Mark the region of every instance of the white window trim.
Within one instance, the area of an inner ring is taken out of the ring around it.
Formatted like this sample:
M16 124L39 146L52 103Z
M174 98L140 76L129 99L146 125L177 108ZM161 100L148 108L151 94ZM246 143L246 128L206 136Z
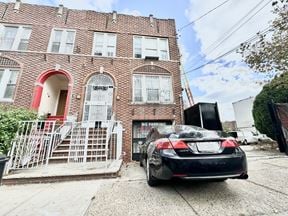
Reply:
M20 71L19 69L7 68L0 68L5 71L4 72L4 73L0 81L0 101L3 102L14 102L15 92L16 94L16 88ZM11 98L4 98L4 97L8 82L10 78L11 74L10 70L16 70L18 71L17 78L15 86L15 91L13 93L13 97Z
M117 34L113 33L102 32L94 32L93 37L93 43L92 52L92 56L99 57L116 57L117 47ZM103 54L107 53L108 48L107 39L107 35L114 35L115 37L115 47L114 54L113 56L109 56L105 55L99 56L94 54L96 49L95 47L96 39L96 35L97 33L100 34L104 34L103 49Z
M17 33L16 33L14 41L11 49L6 49L4 50L15 51L24 52L28 50L18 50L18 47L21 41L22 37L23 29L26 28L31 28L31 34L32 32L32 26L28 25L21 25L9 24L5 24L1 23L0 26L0 37L4 37L4 27L18 27ZM28 44L29 42L30 44L30 39L31 35L30 35ZM2 49L0 46L0 50L1 49L3 50L5 49Z
M48 53L59 54L73 54L74 52L76 38L76 34L77 34L76 30L72 29L60 28L53 28L51 31L50 38L47 51ZM63 31L62 33L60 45L59 52L52 52L52 48L53 40L55 32L55 30ZM66 43L67 37L67 33L68 31L75 32L73 43L72 53L68 53L64 51Z
M174 104L174 98L173 87L173 83L172 76L168 75L161 75L139 74L133 74L133 89L132 100L134 104ZM161 89L162 83L162 79L163 77L167 77L170 78L171 83L170 88L170 101L165 102L160 100L160 94L159 97L159 101L147 101L146 81L146 77L148 76L153 77L151 76L158 77L159 77L160 85L159 85ZM143 101L135 101L135 89L134 76L139 76L141 77L142 91L141 90Z
M169 39L167 38L150 37L148 36L140 36L136 35L134 36L133 37L133 58L136 59L144 59L146 57L145 48L145 39L157 39L157 57L159 57L159 60L165 61L169 61L170 59L169 43ZM141 38L141 54L142 58L135 58L134 40L134 39L138 37L139 38ZM161 59L161 50L159 44L161 39L166 39L167 55L167 59Z

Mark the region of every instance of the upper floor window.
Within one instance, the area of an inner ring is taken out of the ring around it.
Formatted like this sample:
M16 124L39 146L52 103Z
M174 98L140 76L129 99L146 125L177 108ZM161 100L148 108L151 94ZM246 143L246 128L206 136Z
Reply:
M17 81L18 73L19 75L19 70L15 69L0 69L0 101L12 101L14 96Z
M57 53L72 54L74 49L75 38L76 32L75 30L61 29L53 29L52 32L50 40L49 45L48 51L50 52Z
M99 56L111 57L115 57L116 55L116 36L115 34L107 33L95 32L94 35L94 40L93 51L92 55Z
M171 76L153 75L138 75L138 74L133 76L133 100L134 102L155 103L171 103L173 100L173 98Z
M18 50L23 51L28 49L28 45L30 37L32 30L32 28L28 26L5 25L0 24L0 49L3 50Z
M134 53L134 57L137 58L144 58L148 56L151 57L159 57L160 60L169 60L168 38L143 37L145 36L134 36L133 45Z

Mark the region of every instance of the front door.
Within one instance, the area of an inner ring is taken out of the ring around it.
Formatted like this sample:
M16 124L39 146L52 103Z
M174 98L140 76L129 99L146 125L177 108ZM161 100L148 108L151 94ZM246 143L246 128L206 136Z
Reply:
M67 97L68 91L66 90L60 90L60 93L58 103L56 115L59 116L63 116L65 112L65 108Z
M110 120L111 118L112 105L113 97L113 86L91 86L91 100L86 102L86 105L90 106L89 107L88 121L89 120L93 120L91 121L98 120Z
M84 110L84 121L96 121L111 120L112 115L113 95L113 84L112 80L109 76L101 74L93 76L89 81L87 86L86 84L86 93L84 105L85 105Z

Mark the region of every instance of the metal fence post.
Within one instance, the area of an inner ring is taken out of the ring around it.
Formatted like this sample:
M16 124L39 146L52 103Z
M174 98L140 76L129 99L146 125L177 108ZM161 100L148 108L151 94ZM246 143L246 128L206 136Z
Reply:
M50 134L51 137L50 138L48 146L48 150L46 154L46 167L49 163L50 155L50 152L52 148L53 139L54 133L53 133L54 131L56 122L54 121L52 126L52 130Z

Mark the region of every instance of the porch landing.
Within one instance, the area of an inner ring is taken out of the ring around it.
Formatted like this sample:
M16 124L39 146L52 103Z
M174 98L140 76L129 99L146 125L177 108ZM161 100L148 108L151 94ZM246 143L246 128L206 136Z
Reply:
M7 175L3 177L2 182L3 185L28 184L37 183L46 183L57 182L70 181L89 180L93 179L114 178L118 177L119 175L122 163L122 160L116 160L111 162L81 163L57 164L50 164L46 167L43 167L30 169L13 171Z

